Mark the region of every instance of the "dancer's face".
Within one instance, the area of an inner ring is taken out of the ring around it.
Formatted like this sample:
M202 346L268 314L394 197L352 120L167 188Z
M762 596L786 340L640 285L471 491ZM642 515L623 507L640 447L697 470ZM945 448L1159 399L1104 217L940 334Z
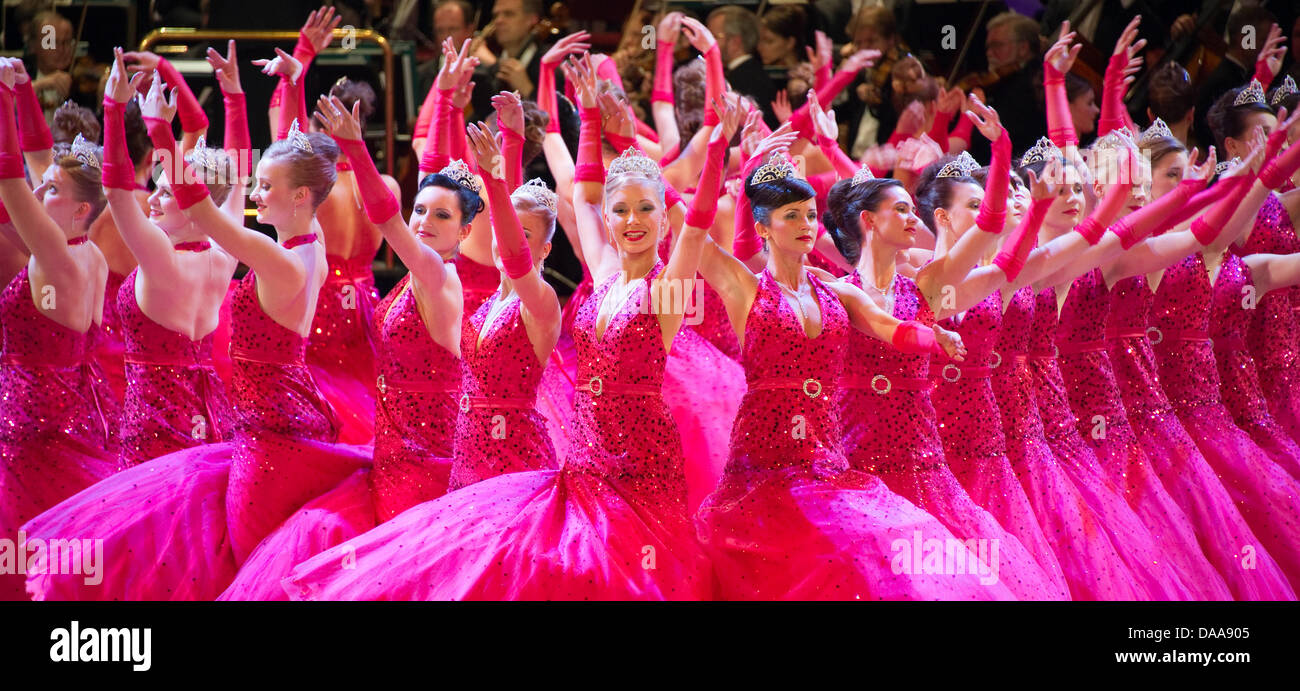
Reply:
M916 235L921 222L915 211L912 198L903 187L892 185L887 188L886 195L874 211L866 210L862 212L860 220L863 226L864 237L871 233L878 234L882 241L888 245L897 249L908 249L916 245Z
M537 211L533 205L512 198L517 216L523 229L534 265L540 265L551 250L552 244L548 238L549 226L549 217L542 212ZM505 271L500 259L499 249L494 232L492 242L494 266L500 271Z
M87 218L91 208L90 204L78 196L73 182L67 172L60 166L56 164L48 167L43 175L42 182L34 192L36 197L40 199L47 214L52 221L67 232L87 224Z
M165 173L161 173L158 178L156 188L150 195L148 199L150 220L169 236L182 230L188 225L188 219L180 208L172 193L169 179Z
M310 191L304 186L292 188L289 176L289 163L278 158L263 158L258 163L255 176L255 186L249 198L257 207L257 218L259 222L275 226L288 223L304 214L310 215Z
M648 184L637 182L627 182L607 192L605 219L610 242L623 253L634 254L657 250L658 244L667 225L667 216L656 189Z
M1182 182L1183 170L1188 161L1188 156L1186 152L1179 151L1165 155L1152 167L1151 199L1158 199L1172 190Z
M940 229L946 228L958 238L974 226L985 191L977 184L966 182L953 184L953 195L948 206L935 210L935 220Z
M1011 180L1008 209L1007 228L1014 228L1021 220L1032 203L1032 198L1029 188L1022 183L1017 175L1013 174Z
M448 256L470 232L470 224L462 224L462 214L459 196L455 191L434 185L430 185L419 191L415 199L408 227L418 240L442 256Z
M1121 216L1128 213L1141 209L1147 202L1150 197L1150 184L1147 180L1131 185L1128 196L1120 214ZM1094 184L1094 195L1100 199L1103 195L1107 193L1107 186L1100 184Z
M1076 179L1058 185L1056 197L1050 206L1044 220L1044 226L1051 229L1057 233L1067 232L1084 219L1083 213L1085 207L1084 184Z
M1264 136L1269 135L1278 125L1275 114L1264 112L1251 112L1246 117L1240 136L1236 137L1226 137L1224 144L1227 155L1225 159L1221 154L1220 160L1225 160L1237 157L1244 157L1248 155L1252 147L1252 139L1256 126L1262 128Z
M808 254L814 248L818 229L818 215L815 197L806 200L790 203L771 210L768 224L756 223L757 234L767 240L769 249L775 252L779 251L794 254Z

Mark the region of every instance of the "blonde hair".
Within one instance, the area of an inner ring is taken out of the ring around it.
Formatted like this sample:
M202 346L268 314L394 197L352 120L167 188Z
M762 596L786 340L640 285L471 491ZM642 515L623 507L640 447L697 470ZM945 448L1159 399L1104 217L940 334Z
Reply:
M85 221L87 226L94 222L107 205L107 200L102 188L102 147L87 144L86 149L93 147L93 154L99 166L88 165L71 153L71 148L65 145L58 145L55 149L55 163L66 175L78 200L90 204L91 210Z

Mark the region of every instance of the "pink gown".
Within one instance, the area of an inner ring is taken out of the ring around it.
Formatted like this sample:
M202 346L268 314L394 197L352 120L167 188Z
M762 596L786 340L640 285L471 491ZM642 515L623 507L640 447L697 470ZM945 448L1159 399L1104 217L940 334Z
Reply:
M88 333L79 333L58 324L39 312L33 298L27 267L23 268L0 293L0 416L0 505L0 534L19 547L19 529L31 518L118 470L115 406L107 385L91 363L94 324ZM26 599L23 582L15 563L8 563L0 573L0 600ZM26 560L22 548L14 556Z
M1123 279L1112 288L1111 315L1106 335L1109 356L1114 368L1130 424L1160 480L1190 521L1204 553L1215 566L1237 599L1260 599L1275 589L1282 575L1274 569L1262 579L1239 567L1240 545L1259 544L1245 520L1232 502L1225 488L1179 419L1162 385L1152 340L1160 340L1159 329L1147 326L1155 297L1145 275Z
M1300 374L1296 371L1300 360L1300 330L1296 310L1300 310L1300 286L1292 286L1257 297L1249 329L1245 336L1248 347L1255 361L1256 371L1272 416L1294 441L1300 444ZM1270 194L1257 214L1254 225L1243 247L1234 246L1233 250L1242 256L1258 253L1288 254L1300 252L1300 241L1289 214L1278 194Z
M1108 483L1117 488L1154 538L1193 599L1232 600L1233 593L1203 552L1195 527L1159 479L1162 468L1152 466L1129 425L1116 378L1107 355L1104 338L1109 299L1100 269L1095 269L1074 281L1059 315L1056 288L1049 287L1037 294L1031 348L1037 356L1033 362L1039 404L1049 441L1058 459L1067 459L1065 467L1082 490Z
M370 462L368 449L335 444L338 422L315 385L304 362L305 338L273 321L258 305L255 274L250 271L239 283L232 298L233 327L231 349L235 421L233 442L199 446L169 454L120 472L51 509L27 524L29 534L46 538L92 536L104 539L103 582L87 585L82 578L63 575L28 576L27 589L34 599L97 599L136 600L213 599L231 582L237 567L267 534L305 503L335 487Z
M1258 301L1249 267L1244 262L1235 260L1225 263L1221 270L1229 273L1214 290L1209 335L1212 341L1220 382L1220 394L1236 425L1245 432L1295 479L1300 480L1300 445L1293 440L1271 414L1261 387L1255 361L1244 341Z
M124 364L125 345L118 305L118 292L126 277L109 270L107 276L104 308L99 333L94 346L94 358L116 400L124 400L127 383Z
M1214 292L1242 296L1245 276L1239 256L1226 257L1213 287L1201 254L1197 252L1168 269L1156 296L1154 313L1162 338L1156 349L1163 384L1179 416L1259 541L1240 544L1242 569L1255 573L1261 571L1258 564L1249 564L1250 556L1258 556L1260 564L1267 565L1262 553L1266 550L1290 581L1293 590L1300 587L1300 486L1241 430L1237 428L1220 400L1218 374L1212 346L1207 337ZM1285 597L1285 593L1270 593L1270 597Z
M280 583L297 564L358 535L416 505L446 494L452 459L452 441L459 411L457 404L461 378L461 359L433 341L421 316L408 273L376 308L376 339L380 372L377 382L376 432L373 467L360 469L339 486L304 505L258 545L219 600L284 600L289 596Z
M374 438L375 358L372 330L374 308L379 298L374 283L371 259L364 257L347 258L327 254L328 275L320 291L307 345L306 361L318 386L338 417L340 424L339 441L354 444L368 443Z
M851 468L878 476L893 491L933 516L960 539L999 539L999 577L1018 599L1062 599L1064 595L1015 536L1007 532L989 512L972 501L947 464L931 398L930 355L904 353L881 341L857 332L849 333L845 362L854 363L854 370L841 375L837 407L843 426L843 446ZM893 289L896 297L892 315L899 319L934 323L933 313L923 299L912 279L896 274ZM846 280L861 288L862 277L855 271Z
M713 560L722 598L742 600L832 599L847 600L1014 600L1014 594L993 572L992 541L972 545L982 559L932 516L892 491L876 476L850 468L842 450L840 421L833 396L846 355L850 323L838 297L814 275L805 272L819 305L822 332L811 339L769 270L758 275L758 290L746 322L741 352L748 388L733 426L730 457L719 488L707 498L696 517L697 530ZM918 564L922 544L932 540L965 563Z
M490 298L497 291L500 281L500 271L494 266L481 264L469 258L463 254L457 254L454 260L457 270L457 274L462 284L462 291L465 299L463 312L466 316L474 314L483 303Z
M618 275L599 286L574 317L574 334L579 366L573 452L559 469L499 475L419 506L371 532L300 566L291 580L296 596L326 599L588 599L711 599L712 575L688 515L681 443L662 394L663 374L667 361L658 321L649 308L649 292L643 284L611 318L603 335L595 335L599 307ZM340 569L343 557L355 554L355 570ZM652 279L663 267L659 264L646 279Z
M127 276L116 296L121 331L124 342L127 384L120 434L122 464L127 467L179 450L203 444L230 440L232 435L232 413L225 389L212 364L212 336L208 335L196 341L160 325L142 313L136 298L137 269Z
M935 358L930 375L935 384L933 399L946 459L955 476L976 503L990 512L1002 526L1025 546L1058 589L1062 599L1069 599L1067 581L1006 453L1006 441L1002 432L1001 417L990 380L993 372L994 352L1001 322L1001 293L994 292L963 314L961 319L952 318L940 321L942 327L960 333L968 351L965 362L957 364L944 357Z
M1060 562L1074 600L1152 600L1188 599L1191 594L1162 556L1154 539L1111 485L1096 484L1088 493L1080 490L1055 455L1045 435L1043 421L1037 404L1033 376L1027 358L1035 308L1035 295L1031 286L1022 287L1013 295L1003 314L992 383L1001 416L1009 457L1037 517Z

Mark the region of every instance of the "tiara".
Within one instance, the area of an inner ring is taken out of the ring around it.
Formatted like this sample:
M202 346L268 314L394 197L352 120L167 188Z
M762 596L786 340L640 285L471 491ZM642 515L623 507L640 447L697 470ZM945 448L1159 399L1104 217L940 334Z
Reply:
M1231 159L1217 163L1215 167L1215 172L1216 176L1225 173L1230 168L1240 163L1242 159L1239 157L1235 157Z
M979 163L973 159L968 152L964 151L951 161L942 167L936 177L941 178L968 177L976 170L980 168Z
M1129 136L1119 129L1115 129L1098 139L1092 146L1093 152L1106 151L1116 151L1122 149L1132 148L1135 145Z
M301 132L298 121L296 117L292 122L286 138L291 144L295 148L306 153L315 153L308 137Z
M751 184L756 184L772 182L797 175L796 171L792 164L779 153L774 153L771 159L755 171L751 179Z
M99 154L98 147L92 142L84 138L81 134L77 134L71 146L70 152L76 159L80 163L96 170L101 170L101 160Z
M1062 154L1060 149L1046 137L1040 137L1040 139L1029 149L1022 155L1021 162L1022 166L1040 162L1046 162L1060 158Z
M1248 86L1243 89L1235 98L1233 104L1234 107L1256 103L1263 105L1267 103L1263 89L1260 83L1257 79L1252 79Z
M482 188L481 184L463 161L459 159L455 159L442 169L439 173L451 179L463 187L477 194L481 192Z
M213 151L207 147L205 136L200 135L191 151L194 160L206 170L211 171L217 171L220 167Z
M1150 127L1142 133L1139 139L1139 146L1144 147L1156 140L1161 138L1176 139L1168 126L1161 118L1157 117L1153 121Z
M617 174L635 173L654 178L660 177L662 172L658 164L652 159L646 156L637 149L630 147L610 162L607 172L607 176L611 177Z
M868 166L863 166L853 175L851 182L851 186L855 186L876 178Z
M512 195L522 195L527 196L546 207L552 213L556 213L557 203L557 196L555 192L550 189L542 179L538 178L533 178L517 188Z
M1291 76L1287 75L1281 85L1275 89L1270 102L1272 106L1276 108L1283 99L1292 94L1300 93L1300 88L1297 88L1297 84Z

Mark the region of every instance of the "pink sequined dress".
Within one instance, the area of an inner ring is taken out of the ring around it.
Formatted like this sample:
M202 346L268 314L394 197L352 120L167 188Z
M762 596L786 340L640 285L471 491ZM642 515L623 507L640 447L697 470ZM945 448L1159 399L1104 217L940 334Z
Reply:
M1001 322L1001 293L996 291L960 316L940 321L942 327L960 333L968 351L965 362L955 363L945 358L935 358L930 374L935 384L933 399L946 459L955 476L976 503L990 512L1004 528L1027 548L1064 598L1069 598L1067 581L1007 455L1000 414L990 381L994 368L994 354Z
M1261 564L1266 564L1263 553L1266 549L1290 581L1293 589L1300 588L1300 486L1236 425L1221 401L1217 367L1208 334L1213 292L1241 296L1245 277L1237 257L1226 258L1213 286L1201 253L1194 254L1168 269L1155 297L1155 325L1163 336L1156 349L1162 382L1178 415L1259 541L1238 545L1239 551L1255 550ZM1258 574L1258 564L1241 568ZM1280 597L1284 594L1271 591L1266 597Z
M1152 342L1162 340L1161 329L1148 325L1155 296L1145 275L1123 279L1113 287L1110 319L1107 330L1108 350L1131 426L1163 484L1191 522L1203 552L1223 577L1235 598L1252 600L1275 596L1282 575L1274 568L1250 571L1240 568L1241 545L1259 543L1221 481L1183 425L1166 395Z
M1225 563L1208 559L1198 538L1196 527L1161 481L1162 469L1147 456L1131 425L1109 357L1105 338L1111 298L1100 269L1094 269L1072 282L1059 313L1056 288L1047 288L1038 294L1035 310L1045 318L1036 321L1038 336L1051 340L1040 341L1035 350L1052 350L1060 355L1053 360L1060 370L1044 370L1039 381L1041 410L1044 398L1066 397L1073 414L1068 421L1077 425L1076 439L1082 439L1091 448L1110 481L1117 486L1156 540L1194 599L1230 600L1233 594L1215 566ZM1049 368L1050 357L1040 363ZM1058 388L1060 393L1045 390Z
M1245 262L1234 256L1225 260L1220 272L1225 274L1214 290L1209 333L1213 347L1220 381L1220 394L1236 425L1244 431L1295 479L1300 480L1300 448L1270 413L1259 379L1255 361L1244 341L1259 300L1250 270Z
M807 337L800 319L767 269L759 275L757 294L746 321L741 353L748 387L731 433L731 454L719 488L707 498L696 517L698 534L711 555L723 599L960 600L1014 599L1014 595L995 571L991 540L976 545L980 558L932 516L889 489L880 477L850 468L841 444L842 432L834 395L845 359L850 327L848 315L835 294L814 275L805 273L818 302L822 325L819 335ZM921 560L932 546L955 557L942 564Z
M1036 515L1061 565L1074 600L1164 600L1189 598L1190 593L1162 557L1154 538L1111 485L1094 482L1089 491L1081 491L1056 456L1047 440L1028 360L1036 297L1030 285L1016 291L1005 308L997 346L992 384L1001 415L1009 457Z
M379 299L370 259L363 256L348 258L327 254L328 275L320 291L307 345L306 360L319 389L335 411L340 423L339 441L355 444L369 443L373 438L375 385L376 379L372 321L375 306Z
M104 300L104 309L98 335L93 349L94 357L116 400L124 400L127 383L124 362L125 344L118 304L118 292L126 277L109 269L107 276Z
M105 541L102 582L88 585L80 576L46 574L28 577L27 589L34 599L110 599L131 600L214 599L231 582L237 567L272 530L304 504L339 485L370 462L369 449L336 444L338 424L332 410L317 389L304 362L305 338L273 321L258 305L255 274L251 271L239 282L232 300L233 331L231 345L235 423L233 442L198 446L163 456L116 474L51 509L27 524L29 534L45 538L95 537Z
M1017 538L1008 533L987 510L974 503L947 465L931 398L930 355L902 352L881 341L857 332L850 332L845 359L850 365L841 377L837 398L843 429L843 447L852 468L880 477L890 489L936 518L955 535L964 539L995 539L999 541L999 578L1018 599L1061 599L1063 595ZM893 286L895 300L893 315L899 319L934 323L933 314L911 279L897 274ZM862 277L856 271L845 279L861 288Z
M116 441L116 408L106 384L91 363L94 324L88 333L78 333L51 320L36 309L27 267L22 268L0 294L0 427L0 535L21 549L19 531L26 521L118 470L118 451ZM22 576L11 564L0 575L0 600L26 599ZM28 552L19 552L9 556L26 559Z
M423 320L408 274L375 309L379 369L373 468L363 468L329 492L305 504L258 545L219 600L284 600L289 596L280 583L297 564L358 535L416 505L440 497L447 491L461 377L461 359L433 341Z
M1255 361L1256 371L1272 416L1294 441L1300 443L1300 341L1300 322L1296 319L1300 306L1300 286L1293 286L1256 297L1256 302L1245 340ZM1270 194L1256 215L1255 222L1244 246L1234 246L1233 251L1243 256L1257 253L1290 254L1300 251L1300 239L1286 208L1277 194Z
M130 466L179 450L207 443L231 440L233 419L229 399L212 363L212 338L210 334L196 341L160 325L142 313L136 298L137 269L127 276L116 296L125 351L127 386L120 431L122 464Z
M371 532L301 565L290 579L295 597L328 599L710 599L713 594L711 572L687 512L681 443L661 390L667 357L646 284L638 288L611 318L604 333L596 335L597 313L617 275L598 286L575 316L573 333L580 363L573 450L560 469L505 474L478 482L407 512ZM356 557L354 570L341 566L349 555ZM663 267L658 264L646 279L648 283Z
M494 266L481 264L469 258L463 254L457 254L453 260L456 266L458 276L461 281L464 298L464 312L466 316L474 314L485 301L492 297L499 287L500 279L500 271Z

